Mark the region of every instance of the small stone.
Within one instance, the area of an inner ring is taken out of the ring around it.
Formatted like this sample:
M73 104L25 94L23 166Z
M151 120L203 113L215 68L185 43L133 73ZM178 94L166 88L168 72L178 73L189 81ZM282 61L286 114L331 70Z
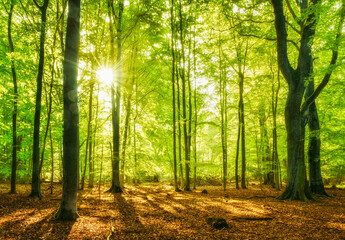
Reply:
M216 229L228 228L229 226L225 219L221 218L207 218L206 221L210 226Z

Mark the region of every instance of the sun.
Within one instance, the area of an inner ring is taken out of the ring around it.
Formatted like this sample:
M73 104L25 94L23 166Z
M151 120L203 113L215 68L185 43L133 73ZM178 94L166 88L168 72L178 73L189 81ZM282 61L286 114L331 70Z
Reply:
M111 85L114 81L114 74L111 68L106 67L102 66L104 67L100 67L98 71L97 69L96 75L97 77L101 82L102 83L108 86L112 86Z

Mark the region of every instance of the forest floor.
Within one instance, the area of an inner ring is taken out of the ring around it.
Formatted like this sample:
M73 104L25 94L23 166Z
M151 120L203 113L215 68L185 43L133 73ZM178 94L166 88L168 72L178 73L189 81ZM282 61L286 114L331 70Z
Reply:
M76 221L68 222L55 221L54 216L61 200L61 185L54 185L54 193L50 195L49 184L42 184L42 192L43 196L41 200L27 197L30 193L30 185L17 185L17 194L9 195L9 185L0 184L0 239L345 239L345 189L326 189L332 198L318 198L318 201L307 202L295 201L281 201L275 198L281 193L265 185L262 191L258 185L251 185L245 190L230 189L224 192L220 187L201 187L191 192L175 192L173 187L167 185L145 186L127 186L122 194L114 194L105 193L106 188L98 189L86 189L78 193L78 212L80 216ZM224 218L230 227L218 230L207 224L207 218ZM201 193L204 188L208 193Z

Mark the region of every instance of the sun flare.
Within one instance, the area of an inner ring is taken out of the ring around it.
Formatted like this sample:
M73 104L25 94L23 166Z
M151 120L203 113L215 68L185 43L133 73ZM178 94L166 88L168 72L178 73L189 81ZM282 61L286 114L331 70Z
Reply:
M102 83L108 86L110 86L114 81L114 74L111 68L105 67L101 67L96 73L97 77L101 82Z

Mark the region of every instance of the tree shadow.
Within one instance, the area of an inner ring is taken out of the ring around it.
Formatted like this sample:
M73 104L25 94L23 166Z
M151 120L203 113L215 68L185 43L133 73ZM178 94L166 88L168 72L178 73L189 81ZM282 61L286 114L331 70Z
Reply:
M25 230L21 232L21 236L23 239L27 239L28 237L32 239L67 239L75 222L76 221L61 221L55 220L55 211L53 211L43 218L41 220L29 225L29 226L25 228Z

